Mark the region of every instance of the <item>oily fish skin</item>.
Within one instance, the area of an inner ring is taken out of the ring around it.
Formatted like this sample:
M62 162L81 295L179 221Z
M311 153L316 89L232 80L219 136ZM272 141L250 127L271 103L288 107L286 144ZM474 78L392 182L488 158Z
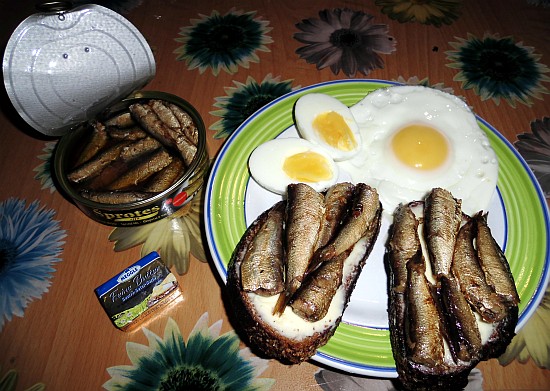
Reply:
M151 99L138 101L132 104L125 110L104 121L93 120L88 127L89 135L75 161L67 174L67 178L82 197L95 202L112 205L131 203L144 200L166 190L182 177L193 161L197 153L199 131L191 116L180 107L164 100Z
M402 205L396 210L388 241L386 258L389 286L389 320L391 345L399 377L405 388L414 390L462 389L467 385L469 373L479 361L500 356L511 341L517 321L519 297L507 262L500 248L491 235L485 215L478 213L471 217L461 213L461 201L456 199L446 189L434 188L424 201Z
M317 192L307 185L300 183L289 185L287 199L276 204L261 215L249 226L235 249L228 267L228 296L236 316L235 320L243 331L250 344L264 355L289 363L297 363L306 360L314 354L318 347L326 343L338 325L364 263L377 237L380 227L381 207L376 190L364 184L341 183L334 186L325 193ZM276 248L282 243L284 250L283 258Z

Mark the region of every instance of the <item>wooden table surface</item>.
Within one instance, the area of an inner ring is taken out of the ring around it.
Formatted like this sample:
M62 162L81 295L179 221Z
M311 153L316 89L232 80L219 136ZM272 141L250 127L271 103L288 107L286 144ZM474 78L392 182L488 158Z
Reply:
M200 1L146 0L110 3L128 4L127 8L118 10L141 31L153 50L157 66L155 78L143 89L173 93L191 102L201 114L206 125L209 154L213 158L226 138L214 137L217 131L210 128L222 117L212 112L218 110L215 98L227 95L231 88L252 78L259 83L268 75L281 81L291 80L292 88L349 77L341 72L335 75L329 68L319 69L298 56L295 50L304 45L292 37L298 31L296 24L306 18L319 18L318 12L325 8L348 8L374 15L373 22L389 26L387 34L395 40L395 52L380 55L384 67L372 69L368 75L357 73L354 77L387 80L428 79L431 86L440 83L466 99L475 112L495 127L512 143L517 141L517 134L531 132L531 122L550 115L549 75L545 66L537 83L543 94L526 104L514 99L504 100L485 99L473 89L465 89L461 82L455 79L459 69L450 67L446 52L453 50L451 43L467 39L471 35L481 38L486 34L509 38L522 47L532 48L539 64L550 65L550 8L533 1L464 1L459 17L450 24L428 25L413 21L401 22L386 15L374 1L260 1L244 0L237 2L204 0ZM0 377L12 368L18 372L17 390L23 390L36 383L44 383L48 390L98 390L110 377L106 368L131 364L125 347L128 341L148 345L145 334L139 330L125 333L114 328L98 303L94 290L98 285L140 258L141 245L122 251L114 251L113 244L108 238L113 229L90 220L57 191L42 187L33 170L43 162L40 158L47 143L56 140L36 133L22 121L3 91L0 115L0 203L12 197L30 202L38 200L41 206L55 211L55 217L66 234L59 263L55 263L48 291L25 305L24 314L9 316L0 332ZM256 11L254 17L269 22L271 42L265 43L266 50L256 52L259 61L239 66L233 74L221 69L216 76L209 67L202 73L198 69L190 69L185 61L178 61L174 52L182 44L176 41L181 27L192 26L192 20L207 16L215 9L223 16L233 7L235 11ZM222 298L222 286L212 262L203 263L192 257L189 272L177 276L185 299L167 312L153 318L145 327L162 337L168 317L174 318L185 339L201 315L207 311L210 324L222 319L222 332L232 330ZM525 363L513 362L505 366L494 359L480 364L484 390L521 390L550 389L550 370L539 368L531 358ZM288 367L272 359L260 377L275 379L272 390L317 389L322 387L313 375L321 368L314 361ZM35 11L31 2L1 1L0 39L3 48L17 24ZM342 389L336 380L331 389Z

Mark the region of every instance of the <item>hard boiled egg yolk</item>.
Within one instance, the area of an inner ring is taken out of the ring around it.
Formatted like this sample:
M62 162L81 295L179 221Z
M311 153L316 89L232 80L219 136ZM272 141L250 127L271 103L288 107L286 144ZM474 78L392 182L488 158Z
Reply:
M292 155L286 158L283 165L283 171L291 178L303 182L316 182L332 178L333 174L329 163L325 157L318 153L311 151L307 151Z
M413 168L424 170L430 170L435 169L443 165L447 159L449 151L447 140L439 131L431 127L420 124L413 124L400 129L393 137L391 141L391 145L393 152L398 159L405 164Z
M357 147L357 142L353 133L341 114L334 111L327 111L316 116L313 122L313 128L317 131L319 135L326 143L334 148L344 151L351 151Z

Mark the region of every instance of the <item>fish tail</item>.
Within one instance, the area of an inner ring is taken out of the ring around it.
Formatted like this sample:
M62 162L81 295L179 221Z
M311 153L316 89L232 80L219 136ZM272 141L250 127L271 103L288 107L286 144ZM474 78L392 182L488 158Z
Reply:
M285 291L281 292L275 305L272 314L275 315L281 315L284 311L291 298L291 293L287 290L283 290Z

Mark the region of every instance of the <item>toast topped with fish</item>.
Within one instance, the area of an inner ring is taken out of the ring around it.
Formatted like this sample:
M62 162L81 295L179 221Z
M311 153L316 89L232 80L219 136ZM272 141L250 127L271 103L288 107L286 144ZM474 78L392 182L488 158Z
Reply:
M235 320L251 347L267 357L275 358L286 363L299 363L312 357L318 348L325 344L337 328L363 266L379 234L382 207L376 190L364 184L338 183L323 193L319 193L306 184L289 184L286 200L279 202L261 214L247 229L234 251L228 266L227 286L229 301L235 315Z
M461 390L467 385L469 372L481 361L500 356L512 340L517 322L519 298L509 266L504 254L493 237L487 223L487 215L480 212L471 217L461 213L461 201L456 199L446 189L434 188L425 200L399 206L394 214L394 220L387 243L386 262L388 274L389 317L390 339L399 379L407 390Z

